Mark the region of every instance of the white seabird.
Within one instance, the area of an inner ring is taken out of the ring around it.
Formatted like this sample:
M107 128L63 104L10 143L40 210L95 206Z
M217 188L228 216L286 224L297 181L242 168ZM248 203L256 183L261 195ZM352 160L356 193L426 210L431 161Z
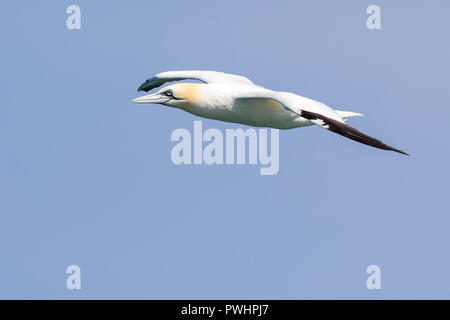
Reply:
M146 92L169 82L189 79L198 80L204 83L179 83L167 86L152 94L141 96L131 101L135 103L143 103L160 104L181 109L185 111L201 117L223 121L259 127L268 127L280 129L289 129L306 126L316 125L356 141L376 148L398 152L407 155L404 151L399 150L365 134L345 123L348 118L362 115L362 114L349 111L336 110L320 102L288 92L276 92L256 85L246 77L214 71L170 71L160 73L145 81L137 90Z

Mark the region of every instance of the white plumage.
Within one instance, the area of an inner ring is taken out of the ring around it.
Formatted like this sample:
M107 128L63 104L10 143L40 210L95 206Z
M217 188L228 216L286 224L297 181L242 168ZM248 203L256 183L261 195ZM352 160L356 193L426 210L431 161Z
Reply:
M134 99L133 103L147 103L160 104L181 109L185 111L201 117L223 121L259 127L268 127L282 129L289 129L306 126L316 125L342 135L353 140L381 149L390 150L405 154L404 152L389 146L349 126L345 122L349 117L362 116L362 114L349 111L336 110L320 102L288 92L276 92L256 85L246 77L214 71L171 71L160 73L144 82L137 91L147 91L160 86L167 82L191 79L199 80L204 83L176 83L163 88L157 92Z

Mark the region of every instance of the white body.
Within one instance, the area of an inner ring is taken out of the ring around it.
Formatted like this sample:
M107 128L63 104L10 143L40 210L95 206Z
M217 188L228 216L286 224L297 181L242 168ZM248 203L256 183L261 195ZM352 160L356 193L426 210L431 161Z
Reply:
M314 123L300 116L300 110L306 110L322 114L337 121L343 122L348 117L362 115L357 113L334 110L323 103L288 92L275 92L254 84L248 79L242 76L210 71L172 71L158 74L143 84L150 83L150 88L156 87L166 82L187 79L196 79L204 82L203 84L185 83L179 83L165 87L156 93L134 99L134 103L158 103L178 108L201 117L223 121L243 124L260 127L269 127L281 129L288 129L305 126L313 125ZM163 93L169 89L173 91L175 99L166 99Z
M278 92L266 89L255 84L247 78L242 76L212 71L171 71L161 73L147 80L139 87L137 91L147 91L160 86L167 82L191 79L199 80L204 83L178 83L162 88L158 92L140 97L133 100L134 103L144 103L161 104L181 109L192 114L206 118L258 127L268 127L280 129L289 129L306 126L316 125L344 136L348 138L377 148L394 151L405 154L404 152L391 147L345 124L346 118L363 115L355 112L335 110L320 102L288 92Z
M193 103L189 106L183 109L188 112L201 117L223 121L237 123L259 127L268 127L282 129L288 129L305 126L313 125L313 123L286 109L279 103L273 100L252 98L244 99L238 99L245 94L253 94L256 92L273 93L273 91L260 87L243 84L213 83L211 84L199 84L198 99L202 103ZM296 95L299 100L306 99ZM315 103L311 99L310 103Z

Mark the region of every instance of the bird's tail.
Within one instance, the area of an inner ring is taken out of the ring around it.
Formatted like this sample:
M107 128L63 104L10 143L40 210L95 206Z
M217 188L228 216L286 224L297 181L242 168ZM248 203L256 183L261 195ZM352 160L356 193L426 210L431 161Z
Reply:
M345 120L346 120L351 117L355 117L364 116L363 114L350 111L334 110L337 113Z

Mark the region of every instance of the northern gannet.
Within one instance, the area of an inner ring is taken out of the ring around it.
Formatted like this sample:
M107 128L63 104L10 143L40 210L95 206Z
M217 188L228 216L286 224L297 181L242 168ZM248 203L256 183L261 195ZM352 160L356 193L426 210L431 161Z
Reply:
M137 90L147 92L168 82L190 79L197 80L204 83L178 83L167 86L152 94L141 96L131 101L135 103L141 103L160 104L177 108L198 116L206 118L258 127L267 127L279 129L289 129L306 126L317 125L323 128L364 144L380 149L389 150L408 155L408 154L367 135L345 123L348 118L362 115L362 114L349 111L336 110L320 102L288 92L279 92L270 90L257 85L244 76L212 71L170 71L160 73L145 81Z

